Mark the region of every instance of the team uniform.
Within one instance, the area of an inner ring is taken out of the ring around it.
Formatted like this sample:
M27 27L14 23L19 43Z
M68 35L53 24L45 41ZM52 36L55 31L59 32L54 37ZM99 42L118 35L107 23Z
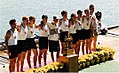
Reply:
M63 31L61 32L60 33L60 41L63 42L64 42L66 37L68 37L68 20L64 21L62 18L62 23L59 28L59 29Z
M31 50L33 47L33 49L37 49L36 44L34 40L35 29L35 25L33 23L33 27L27 26L26 27L26 38L27 36L26 40L27 46L27 50Z
M84 36L84 31L82 21L82 17L79 21L77 18L76 28L77 40L80 40L78 39L83 40L85 39ZM79 25L79 23L80 23L80 24Z
M50 24L48 25L49 31L49 51L51 52L55 52L60 51L59 38L58 29L57 25Z
M19 49L19 53L24 52L28 51L27 50L27 46L26 37L26 31L25 27L21 24L20 28L21 26L21 31L19 32L17 32L17 44Z
M43 50L44 48L47 49L48 49L48 28L47 23L45 26L41 26L42 28L43 29L39 30L40 34L39 35L39 49Z
M70 36L72 36L73 40L73 44L76 44L77 40L76 37L77 39L76 32L76 23L72 24L74 25L70 25L69 30Z
M92 29L91 31L91 23L92 25L91 20L91 16L88 21L86 17L84 17L83 22L84 34L84 38L86 39L90 39L91 35L92 37L91 33Z
M10 53L9 58L10 59L12 59L18 56L18 50L17 43L14 41L16 41L15 36L16 35L15 32L11 31L13 30L7 30L11 32L11 35L8 41L8 49Z

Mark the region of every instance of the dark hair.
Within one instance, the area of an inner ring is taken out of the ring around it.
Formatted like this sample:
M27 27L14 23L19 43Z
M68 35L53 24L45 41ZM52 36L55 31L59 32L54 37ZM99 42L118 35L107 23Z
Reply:
M55 16L53 16L53 20L57 19L57 17Z
M82 14L82 12L83 11L79 10L78 9L77 14Z
M62 17L64 14L67 14L67 11L63 10L61 13Z
M17 21L15 19L11 19L9 22L10 26L11 25L15 22Z
M89 6L89 10L90 9L95 6L92 4Z
M48 18L48 16L46 15L42 15L42 19L46 18L47 20Z
M25 20L27 20L29 18L25 16L23 18L22 16L22 21Z
M35 17L31 16L30 15L29 20L35 19Z
M73 12L71 15L71 18L75 16L76 16Z
M89 11L89 9L85 9L84 12L87 13L85 12Z

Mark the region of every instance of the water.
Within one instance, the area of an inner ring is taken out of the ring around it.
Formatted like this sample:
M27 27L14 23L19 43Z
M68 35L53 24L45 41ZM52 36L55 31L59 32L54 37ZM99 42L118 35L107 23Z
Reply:
M3 39L6 31L9 27L9 23L8 23L10 19L15 18L19 24L21 21L22 16L26 15L30 16L31 15L36 16L36 24L37 24L41 21L41 17L43 14L47 14L50 22L52 20L52 16L55 15L59 16L60 18L60 13L62 10L66 10L68 11L68 15L69 17L71 13L76 13L77 10L80 9L82 10L87 9L90 4L94 4L95 6L95 11L99 10L100 11L102 12L103 16L102 18L103 22L106 26L110 25L119 24L119 0L0 0L0 39Z

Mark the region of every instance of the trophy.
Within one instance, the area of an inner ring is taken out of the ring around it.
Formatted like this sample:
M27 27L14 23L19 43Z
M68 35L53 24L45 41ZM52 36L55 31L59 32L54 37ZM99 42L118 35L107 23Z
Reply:
M73 39L68 32L68 37L65 37L64 46L63 56L65 56L73 54Z

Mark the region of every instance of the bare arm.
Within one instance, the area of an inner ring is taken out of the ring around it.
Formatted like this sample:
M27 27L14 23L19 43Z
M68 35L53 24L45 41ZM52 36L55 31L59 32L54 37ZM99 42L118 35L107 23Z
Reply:
M9 31L7 31L5 37L5 42L6 48L8 51L9 54L8 44L8 41L11 35L11 32Z

